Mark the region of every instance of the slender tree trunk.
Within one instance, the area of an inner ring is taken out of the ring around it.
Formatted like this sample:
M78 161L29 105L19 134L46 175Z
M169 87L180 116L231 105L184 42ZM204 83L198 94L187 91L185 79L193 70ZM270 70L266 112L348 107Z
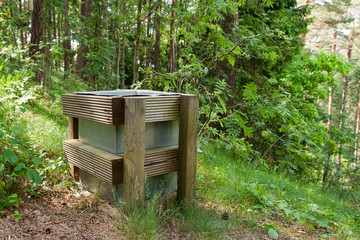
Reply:
M29 12L30 11L28 5L29 7L29 1L26 1L24 0L23 4L24 8L23 6L25 12ZM27 47L28 41L27 42L28 38L27 40L28 36L28 34L27 36L28 31L26 31L28 30L24 31L24 50L26 45ZM27 25L28 25L27 21L26 24Z
M171 8L173 9L171 13L170 33L169 50L169 72L172 73L175 71L175 49L174 44L175 34L175 12L174 8L175 6L176 0L172 0L172 3Z
M81 77L84 78L83 70L86 66L87 61L85 57L88 48L87 47L84 43L80 42L78 51L77 62L76 67L75 65L76 70L76 74ZM91 8L92 0L82 0L81 3L81 22L85 23L84 22L90 17L91 12ZM84 28L82 31L83 34L84 30Z
M45 27L46 31L45 38L44 38L46 46L44 47L45 51L44 58L45 67L44 72L42 83L43 90L43 94L45 94L47 86L49 84L48 89L50 89L51 79L51 70L52 66L51 61L52 58L50 48L48 44L52 40L51 37L51 27L50 29L51 23L51 10L49 9L47 9L47 26Z
M24 34L23 27L24 27L22 23L21 22L20 31L20 37L21 45L22 49L26 49L25 48ZM21 15L23 11L22 8L23 10L23 4L21 0L19 0L19 15Z
M151 4L151 0L149 0L147 4L148 6L148 12L147 25L146 34L147 38L146 43L146 48L145 67L146 70L145 75L145 80L142 87L143 89L147 89L148 87L148 77L149 73L148 68L150 67L151 61L151 55L152 39L150 31L151 23L151 10L150 8Z
M123 36L122 47L122 61L121 59L122 65L122 73L121 84L121 88L124 89L125 87L125 64L126 66L125 61L125 54L126 44L126 40L125 36ZM125 30L125 27L124 28Z
M71 50L71 43L69 29L68 9L68 1L66 0L64 0L64 34L65 40L63 41L64 53L64 72L65 70L64 78L65 80L68 76L68 74L70 70L70 54L69 54Z
M359 150L358 149L359 143L359 139L360 121L360 90L358 90L357 99L357 105L355 119L356 123L355 130L354 150L354 162L353 167L355 168L357 167L358 157ZM360 80L358 80L358 83L360 89Z
M234 66L230 66L227 59L223 60L220 60L216 62L216 73L219 78L220 79L224 79L234 94L236 91L236 86L237 74L236 69L237 63L237 59L235 59L235 61ZM236 20L234 16L235 15L227 14L220 24L225 34L233 34L233 28ZM229 103L231 106L232 104L231 99Z
M345 120L343 114L344 116L345 111L347 96L348 88L348 84L349 78L350 77L346 76L345 77L343 80L343 87L341 103L340 116L339 127L342 132L344 129L344 122ZM347 62L350 62L351 60L352 51L354 40L355 33L352 31L350 35L350 42L348 46L347 55ZM342 153L342 142L340 139L340 142L338 146L339 151L337 161L337 172L340 171L342 162L341 163Z
M16 29L18 29L14 27L10 29L14 30L11 32L13 32L12 37L12 44L17 47L17 36ZM10 16L12 19L17 18L16 14L17 16L16 8L12 9L14 8L10 8Z
M329 141L330 141L332 137L331 126L332 128L333 116L333 85L334 84L330 83L329 92L328 111L328 121L327 125L328 133L328 137ZM329 167L331 156L329 152L327 162L324 163L323 178L323 183L324 185L329 175L330 167ZM337 42L338 30L336 26L335 31L333 36L334 42L332 46L332 50L333 54L337 54L336 53Z
M104 14L103 15L105 20L104 21L104 29L106 34L105 35L107 39L108 42L109 40L109 35L108 31L109 31L108 12L108 1L106 0L103 3L103 10ZM109 58L106 59L107 71L107 75L110 79L111 73L111 62Z
M157 2L155 14L155 20L154 25L155 35L154 54L154 69L155 73L159 73L160 71L160 50L161 52L160 45L161 35L160 31L161 17L161 11L160 13L161 7L161 0L158 0Z
M44 0L34 0L33 2L33 6L31 30L31 40L30 44L29 53L31 57L34 57L36 53L40 53L40 49L39 46L41 39L42 41L44 27L42 23L43 19L42 17L43 11L43 6ZM36 56L35 61L38 65L38 69L36 73L36 79L38 83L40 83L42 79L42 73L40 65L39 60Z
M310 4L310 0L306 0L305 4L306 8L307 10ZM306 33L303 33L302 36L303 41L305 44L306 40ZM305 14L304 19L305 20L307 20L308 16L308 14Z
M59 42L57 36L57 29L59 26L57 25L56 18L57 20L55 11L52 12L53 26L54 24L53 33L53 39L55 39L57 43Z
M120 63L121 47L121 37L119 33L118 34L117 36L118 38L117 55L116 62L116 89L119 89L119 79L120 67Z
M138 82L139 78L139 70L138 72L139 65L138 60L139 62L139 47L140 43L141 25L141 18L142 4L142 0L138 0L137 13L137 26L136 37L134 53L133 68L133 84L135 84Z

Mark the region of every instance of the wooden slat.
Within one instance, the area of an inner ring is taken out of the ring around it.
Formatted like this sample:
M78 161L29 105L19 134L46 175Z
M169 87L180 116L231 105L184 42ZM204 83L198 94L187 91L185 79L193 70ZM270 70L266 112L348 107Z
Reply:
M153 122L164 121L175 120L179 119L179 110L180 96L159 96L155 97L150 97L146 99L146 122Z
M63 114L74 117L102 123L115 125L124 123L124 97L105 96L89 95L71 93L63 95ZM139 98L146 99L146 103L145 122L153 122L175 120L179 119L179 96L158 96L156 97L150 96L134 98Z
M65 94L62 96L63 100L63 113L69 116L84 119L91 121L114 125L123 124L123 106L124 100L122 97L114 96L106 96L88 95L71 93L69 94Z
M76 167L81 169L112 184L119 184L123 182L123 155L116 155L96 148L86 144L78 140L68 140L64 142L64 154L67 161L68 161ZM150 177L170 173L178 170L178 146L171 146L169 147L165 147L154 149L146 150L145 155L144 166L145 176ZM117 166L110 163L112 161L119 161Z
M95 176L105 180L113 184L119 184L123 181L122 176L122 165L123 159L119 156L99 149L83 143L76 140L68 140L64 142L64 151L66 159L81 169L86 171Z

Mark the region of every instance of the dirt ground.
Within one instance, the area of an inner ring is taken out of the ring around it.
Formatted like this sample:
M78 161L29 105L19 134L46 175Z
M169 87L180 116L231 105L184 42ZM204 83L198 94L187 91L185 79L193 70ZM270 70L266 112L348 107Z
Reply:
M70 191L50 191L35 198L25 199L19 209L22 219L15 222L15 217L7 212L6 218L0 218L0 239L70 239L74 240L79 239L126 239L117 228L117 222L119 211L107 201L100 200L95 204L92 196L85 192L80 194L76 194Z

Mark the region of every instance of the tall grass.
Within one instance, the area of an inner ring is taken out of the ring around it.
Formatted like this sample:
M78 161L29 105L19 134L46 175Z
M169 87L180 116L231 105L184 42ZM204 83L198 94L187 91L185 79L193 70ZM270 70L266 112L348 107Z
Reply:
M320 230L331 236L340 238L360 236L360 215L351 199L346 200L339 198L339 192L331 191L323 191L320 185L313 184L305 181L297 176L287 176L281 172L277 171L265 171L257 169L254 165L242 162L236 159L229 153L214 143L201 146L203 150L199 157L200 161L198 166L197 173L198 194L211 199L224 205L229 205L243 212L255 212L260 213L266 216L275 214L289 221L292 221L305 226L311 231Z

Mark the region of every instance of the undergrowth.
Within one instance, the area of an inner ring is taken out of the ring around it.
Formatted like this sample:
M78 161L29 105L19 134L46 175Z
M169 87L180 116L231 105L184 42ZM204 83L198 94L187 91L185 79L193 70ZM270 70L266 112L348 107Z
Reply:
M229 206L236 209L242 213L259 214L266 216L278 216L278 218L289 222L293 222L303 226L310 232L320 232L322 237L327 237L355 239L359 237L360 229L360 214L351 198L347 199L343 199L339 197L340 192L330 191L325 191L318 185L309 183L295 175L290 176L276 170L270 171L265 171L257 169L255 165L238 161L231 154L227 154L219 144L213 143L211 144L207 143L201 145L202 152L199 157L201 160L197 170L197 180L198 194L204 196L217 202L222 205ZM270 228L266 224L264 228Z

